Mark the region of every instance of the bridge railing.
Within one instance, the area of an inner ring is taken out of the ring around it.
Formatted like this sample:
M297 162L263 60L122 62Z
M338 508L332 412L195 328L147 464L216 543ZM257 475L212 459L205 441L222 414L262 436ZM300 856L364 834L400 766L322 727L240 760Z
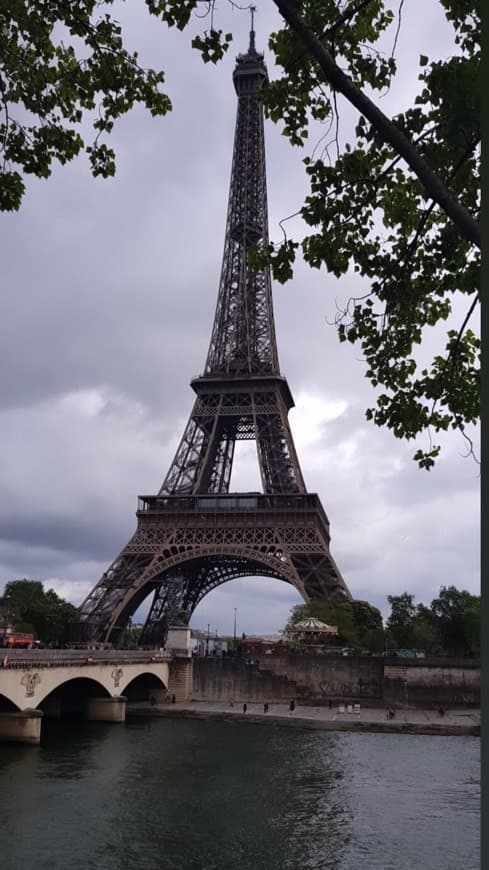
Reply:
M171 660L172 656L162 652L147 650L76 650L72 649L62 650L6 650L0 650L0 663L3 667L24 669L29 668L67 667L95 664L135 664L163 662Z

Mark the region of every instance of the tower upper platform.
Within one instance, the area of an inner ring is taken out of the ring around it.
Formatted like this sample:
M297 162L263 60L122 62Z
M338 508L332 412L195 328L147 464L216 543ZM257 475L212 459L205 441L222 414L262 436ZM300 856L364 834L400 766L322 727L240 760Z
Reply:
M263 84L268 82L268 74L264 59L264 54L256 52L255 43L255 33L253 29L250 32L250 40L248 51L244 54L238 55L235 69L233 75L233 80L236 92L240 96L244 96L255 93L260 89Z

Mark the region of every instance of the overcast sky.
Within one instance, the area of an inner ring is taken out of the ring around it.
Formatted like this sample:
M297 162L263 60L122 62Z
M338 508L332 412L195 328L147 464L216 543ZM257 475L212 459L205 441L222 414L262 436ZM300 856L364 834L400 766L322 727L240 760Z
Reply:
M189 380L202 371L211 331L221 263L236 106L231 76L236 54L247 47L248 16L220 3L219 24L236 36L228 57L216 67L204 66L189 39L207 25L195 20L191 33L178 34L148 18L142 0L119 10L130 46L139 49L144 65L163 66L174 110L167 118L154 119L138 108L116 125L112 141L119 161L114 180L93 180L86 159L55 169L49 181L28 180L28 191L19 214L0 215L0 272L2 285L0 411L2 458L0 480L0 585L22 576L40 580L78 605L133 534L138 494L158 491L194 402ZM420 471L411 459L417 445L403 443L365 421L364 412L373 399L358 348L339 344L334 327L335 299L346 298L364 287L356 278L337 279L299 264L293 281L273 289L280 363L296 401L290 419L308 490L319 493L331 524L332 552L354 597L369 600L387 613L386 595L411 591L418 601L430 602L444 583L479 592L479 466L464 457L464 443L458 436L444 436L442 457L432 472ZM231 633L235 607L239 632L270 632L282 628L299 594L280 580L251 578L229 582L205 598L194 615L192 625ZM409 104L416 86L418 55L446 56L451 34L436 2L423 2L423 27L419 27L419 0L405 3L397 53L403 74L381 106L390 113ZM271 122L266 125L270 237L280 239L279 220L299 209L308 188L301 159L313 150L294 150ZM238 444L231 489L260 489L254 444ZM257 48L266 50L267 36L279 23L272 4L261 0L256 20ZM347 137L355 116L345 109L340 133ZM270 75L276 75L269 53L265 52Z

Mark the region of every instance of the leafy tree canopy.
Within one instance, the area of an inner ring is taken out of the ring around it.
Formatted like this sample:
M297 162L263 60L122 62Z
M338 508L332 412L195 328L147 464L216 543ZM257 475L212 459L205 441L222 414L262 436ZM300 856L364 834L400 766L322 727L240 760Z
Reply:
M45 590L42 582L24 579L7 582L3 596L0 600L0 606L3 612L8 617L8 621L19 629L29 627L42 642L60 644L70 640L70 624L77 620L78 611L75 607L57 595L52 589Z
M464 590L458 590L454 585L440 588L439 596L432 601L429 607L422 604L415 605L414 596L408 593L387 597L391 610L386 627L397 648L417 648L433 654L466 655L476 657L480 654L480 596L476 596Z
M411 631L416 612L416 608L414 604L414 595L407 593L402 593L401 595L395 596L388 595L387 599L391 609L391 613L386 623L386 627L394 639L399 648L409 647L411 644Z
M382 617L380 610L366 601L360 600L353 600L350 605L352 609L355 624L360 634L372 630L383 628Z
M118 648L125 649L137 649L140 637L142 633L142 628L139 626L133 626L131 618L123 631L117 644Z
M442 647L447 650L457 653L462 653L466 652L477 655L480 650L480 596L476 596L465 590L458 590L453 585L448 587L441 587L439 596L431 602L430 609L433 623L439 634Z
M396 82L395 44L401 20L402 1L396 12L383 0L273 0L286 25L270 37L269 47L283 73L262 93L266 110L294 146L314 139L318 122L323 135L304 162L311 190L299 212L310 230L300 242L286 236L282 244L255 253L255 263L271 262L277 280L290 279L299 243L306 263L339 277L356 272L363 280L366 292L350 301L337 317L339 340L359 343L367 366L366 374L377 394L375 406L366 410L367 418L404 439L451 428L463 431L479 417L479 339L468 325L478 301L479 245L479 109L480 13L478 0L439 0L453 33L454 51L443 59L418 56L420 88L411 107L388 119L380 109L379 97ZM111 132L115 120L140 101L154 115L164 115L172 105L161 89L164 72L140 68L137 55L124 48L120 26L108 12L114 1L13 0L0 10L0 147L4 153L0 176L0 209L18 209L24 190L24 174L47 177L53 160L65 162L87 149L95 176L115 173L115 155L102 138ZM191 42L206 62L218 62L233 38L219 29L216 3L193 0L144 0L149 14L183 30L198 7L209 12L207 28ZM340 143L338 106L340 94L359 111L354 142ZM456 298L465 300L465 313L440 342L440 326L449 319ZM416 350L433 330L437 349L430 363L419 365ZM414 453L420 467L431 468L440 450L429 435L429 448ZM79 126L85 112L94 112L94 141L85 146ZM391 52L385 52L385 39L391 24L396 33Z
M15 210L19 208L25 189L24 176L30 174L42 178L49 177L53 161L68 162L84 150L88 153L93 174L107 177L115 174L115 154L102 138L113 130L115 120L125 114L137 103L142 103L154 115L163 115L171 109L170 99L161 89L164 72L141 68L137 52L129 52L124 46L120 24L107 11L115 1L79 0L70 3L63 0L11 0L0 7L0 210ZM93 142L84 143L80 123L89 112L93 120ZM151 15L161 15L165 4L145 0Z
M358 638L358 642L361 647L369 650L375 653L382 653L385 647L385 636L383 626L382 616L380 610L366 601L358 600L353 600L350 605L352 610L354 623Z
M376 100L361 107L353 141L341 146L339 136L338 92L342 83L325 80L326 70L304 48L304 36L289 26L271 37L271 45L284 74L270 86L264 98L272 119L284 123L284 132L293 144L301 145L314 130L315 119L327 124L329 144L304 160L311 188L300 213L310 229L300 244L305 261L315 269L324 266L338 278L352 271L362 277L365 289L361 297L353 298L335 318L340 340L360 344L367 367L366 374L377 393L376 404L365 413L376 425L388 427L396 437L411 439L423 432L461 429L475 422L479 414L479 339L467 325L478 301L479 259L476 234L466 232L465 219L459 221L437 197L436 185L440 182L454 204L477 221L479 213L479 18L478 1L440 0L454 33L454 53L446 59L413 58L419 65L420 88L412 106L389 120L408 142L407 148L394 144L388 124L373 124L370 109L379 107L378 97L395 83L396 59L380 50L379 43L394 14L384 2L344 3L311 0L298 5L309 36L316 38L337 67L345 71L355 87ZM418 365L416 349L433 329L449 318L457 294L466 298L466 316L450 327L430 364ZM278 280L289 278L298 244L286 238L280 246L269 250ZM440 449L430 441L429 447L414 454L421 467L430 469ZM432 173L431 179L415 170L418 158Z
M381 653L386 649L417 649L433 655L444 655L478 657L480 653L480 597L452 585L441 587L438 596L428 606L422 603L415 604L415 596L407 592L397 595L388 595L387 600L390 606L390 613L384 628L380 610L366 601L354 600L335 608L326 602L315 601L292 608L287 627L295 625L306 617L314 617L339 628L339 642L352 648L369 650L373 653Z

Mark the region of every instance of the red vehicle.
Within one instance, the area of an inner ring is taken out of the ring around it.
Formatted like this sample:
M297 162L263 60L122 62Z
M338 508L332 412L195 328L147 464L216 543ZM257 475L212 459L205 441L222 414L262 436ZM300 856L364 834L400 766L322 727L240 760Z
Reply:
M29 649L34 643L34 635L30 633L16 632L10 629L0 629L0 647L8 649Z

